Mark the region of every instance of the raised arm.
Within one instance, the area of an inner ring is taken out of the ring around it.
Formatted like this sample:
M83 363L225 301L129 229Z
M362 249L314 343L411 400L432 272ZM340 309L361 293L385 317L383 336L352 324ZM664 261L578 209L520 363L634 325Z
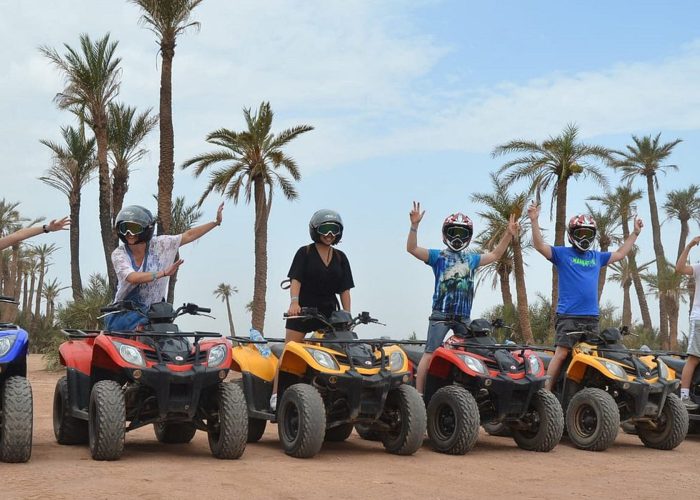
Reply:
M544 242L538 220L540 212L540 203L532 202L529 206L527 212L531 222L533 245L535 249L547 259L551 261L552 255L551 246Z
M641 219L635 218L634 223L634 230L617 250L612 253L608 264L616 262L622 260L629 252L633 247L636 240L640 233L643 226L643 222ZM691 272L692 275L692 269Z
M700 244L700 236L696 236L686 245L678 259L675 266L675 269L677 273L693 276L693 270L692 266L688 264L688 256L691 249L699 244Z
M425 262L428 262L429 253L427 249L418 246L417 241L417 235L418 227L422 219L425 212L420 210L420 203L413 201L413 208L409 214L410 220L410 227L407 239L406 248L408 252L417 258Z
M511 214L509 219L508 228L495 248L489 252L481 255L479 266L484 266L496 261L501 258L512 238L517 237L519 230L519 223L515 220L515 216Z
M70 224L70 220L69 217L65 217L57 220L53 220L49 223L42 226L35 226L21 229L11 234L0 239L0 250L7 248L28 238L36 236L43 233L47 233L67 229Z
M182 235L180 245L181 246L185 245L198 239L210 231L215 227L220 226L222 222L222 216L224 204L223 201L218 208L215 221L209 222L185 231Z

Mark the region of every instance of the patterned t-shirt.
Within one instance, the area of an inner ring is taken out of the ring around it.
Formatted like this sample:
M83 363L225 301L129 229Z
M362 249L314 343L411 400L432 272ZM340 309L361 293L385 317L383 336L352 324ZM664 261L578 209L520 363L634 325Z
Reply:
M558 283L558 303L556 313L561 314L584 316L599 316L598 297L598 284L600 268L608 264L611 256L611 252L601 252L593 250L582 252L572 247L560 246L551 246L552 254L551 262L556 266L559 278Z
M432 309L447 314L461 316L466 318L470 316L474 294L474 281L475 273L480 263L481 255L468 251L455 252L448 249L430 249L427 264L432 267L435 277L435 286Z
M170 277L164 277L151 282L135 285L130 283L126 280L127 276L133 272L156 272L164 270L174 262L181 242L181 235L154 236L147 245L147 252L143 262L139 268L135 268L135 263L125 245L121 245L112 252L112 261L118 280L118 286L114 301L125 300L136 288L135 295L132 299L144 306L149 306L154 303L162 301L166 296Z

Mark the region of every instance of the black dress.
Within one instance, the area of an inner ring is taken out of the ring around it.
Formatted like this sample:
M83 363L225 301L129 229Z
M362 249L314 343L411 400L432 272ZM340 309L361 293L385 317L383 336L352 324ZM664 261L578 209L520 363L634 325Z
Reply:
M299 298L299 306L304 307L316 307L322 314L329 316L335 310L339 309L336 295L354 287L351 269L346 255L341 251L332 247L332 258L327 267L318 252L315 244L300 247L296 253L287 276L301 283ZM323 325L316 320L288 319L285 328L305 333L316 330Z

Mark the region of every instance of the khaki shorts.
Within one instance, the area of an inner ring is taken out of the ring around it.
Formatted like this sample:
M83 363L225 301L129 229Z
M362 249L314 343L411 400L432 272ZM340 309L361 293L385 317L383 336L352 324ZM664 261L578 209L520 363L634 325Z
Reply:
M688 342L688 354L698 357L700 357L700 320L690 320L690 324Z

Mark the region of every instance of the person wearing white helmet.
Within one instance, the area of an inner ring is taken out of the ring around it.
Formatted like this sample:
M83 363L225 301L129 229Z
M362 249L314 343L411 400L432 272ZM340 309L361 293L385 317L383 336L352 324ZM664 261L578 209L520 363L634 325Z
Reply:
M470 317L474 293L474 279L477 268L494 262L501 258L511 239L519 233L519 225L514 215L510 216L508 228L495 248L490 252L481 254L467 250L473 234L473 224L469 217L461 213L453 213L445 219L442 226L442 235L446 248L442 249L427 249L418 246L417 239L418 227L425 212L421 211L420 203L413 202L413 208L409 214L410 224L406 248L409 253L432 267L435 278L435 284L432 307L425 349L418 366L416 378L416 389L423 395L426 376L434 351L441 346L450 328L444 321L458 322L460 330L466 330Z
M185 261L176 258L179 247L187 244L200 238L222 222L223 202L218 208L215 220L190 229L178 235L168 235L154 236L156 220L149 210L141 206L135 205L124 207L118 214L115 220L115 228L119 238L123 243L112 252L112 261L118 280L115 301L129 300L145 311L151 304L164 300L167 294L169 279ZM146 322L144 317L136 313L122 313L106 316L105 325L109 330L132 330Z
M598 286L599 275L601 267L621 260L629 253L641 231L643 224L642 220L635 217L633 231L620 248L613 252L601 252L593 249L597 231L595 220L589 215L577 215L572 217L568 223L567 234L571 246L550 246L544 242L538 220L541 206L533 201L528 208L528 215L531 221L534 248L557 268L558 276L558 301L556 310L555 337L555 353L548 367L547 374L550 378L546 381L546 388L552 390L570 350L580 339L582 335L572 333L587 330L598 332L599 307Z

